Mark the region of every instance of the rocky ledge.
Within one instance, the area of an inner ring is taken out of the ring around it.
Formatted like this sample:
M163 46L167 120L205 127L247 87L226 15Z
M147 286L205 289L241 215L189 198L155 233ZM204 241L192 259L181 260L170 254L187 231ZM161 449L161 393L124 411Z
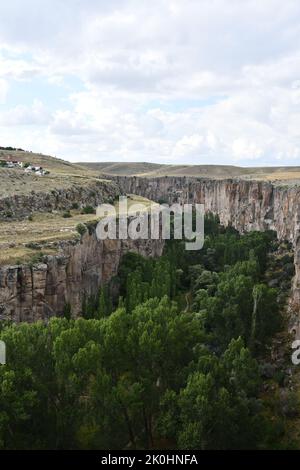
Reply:
M12 196L0 197L0 220L15 219L21 219L36 212L50 212L54 210L70 210L75 203L82 207L89 205L94 207L102 203L107 202L111 203L118 196L120 191L118 186L112 182L94 179L90 181L85 185L73 185L68 188L60 188L45 192L37 192L33 190L30 194L24 195L20 195L16 194Z
M59 256L45 256L42 263L32 265L6 266L0 267L0 320L24 321L31 322L39 320L47 320L50 316L62 315L66 305L70 305L73 317L80 315L84 296L96 295L100 286L110 280L117 274L120 261L124 253L133 251L145 256L158 256L162 254L164 244L162 240L98 240L94 231L85 233L81 240L77 242L63 242Z

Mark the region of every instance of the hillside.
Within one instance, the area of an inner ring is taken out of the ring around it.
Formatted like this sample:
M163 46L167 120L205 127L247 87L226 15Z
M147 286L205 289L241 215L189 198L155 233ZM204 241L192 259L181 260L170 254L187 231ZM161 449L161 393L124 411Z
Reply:
M145 177L166 176L178 177L182 176L205 177L219 180L229 178L272 180L278 184L291 185L300 182L300 167L245 168L233 166L195 165L164 165L148 163L72 163L46 155L28 152L1 149L0 154L0 161L16 161L42 167L50 173L41 177L32 172L26 173L24 168L0 168L0 224L1 230L0 245L1 249L0 264L11 262L15 260L23 261L31 258L36 251L32 244L42 246L44 254L55 252L59 241L73 238L78 224L87 222L96 216L82 213L82 209L87 206L95 207L103 201L114 201L120 192L119 184L101 176L130 176L137 175ZM171 197L174 193L175 184L170 180L171 187L167 193ZM133 187L128 187L125 192L130 194L136 192ZM148 198L158 200L158 195L149 194ZM147 192L148 185L146 179L143 197Z
M75 185L88 185L103 175L107 176L143 176L147 177L164 176L180 176L203 177L216 179L231 178L255 179L288 183L292 184L300 182L300 166L290 167L250 167L246 168L228 165L170 165L145 162L102 162L92 163L88 162L72 163L52 156L16 150L0 150L0 160L14 160L26 163L30 163L35 166L40 166L49 171L49 174L41 178L33 174L25 174L22 169L14 169L0 168L0 198L16 195L24 195L33 192L57 190L61 188L66 189Z
M78 239L79 234L77 229L78 225L87 224L99 219L95 213L85 214L79 208L66 211L36 212L24 219L0 221L0 265L17 264L38 260L43 255L56 254L60 247L62 241ZM144 204L148 211L152 202L145 198L133 195L129 195L128 202L128 209L130 214L130 209L133 204L140 203ZM115 208L118 214L119 208L118 203L116 201Z
M126 163L98 162L100 163L79 163L79 165L93 171L108 175L117 176L147 176L151 177L156 176L187 176L215 178L219 179L228 178L238 178L268 180L289 180L292 182L296 182L300 181L300 166L292 167L242 167L226 165L170 165L146 163L142 162Z
M41 166L50 173L42 178L33 174L26 174L22 168L0 168L0 199L6 197L17 195L25 195L34 191L38 192L43 191L47 192L53 190L70 187L75 184L85 185L94 180L95 172L91 169L77 165L51 156L29 152L0 150L0 160L14 160L20 162L32 164L34 166Z
M43 166L52 172L62 174L60 173L85 174L92 174L87 168L83 168L78 165L52 156L37 153L15 150L17 151L0 150L0 160L5 159L12 159L20 161L24 163L27 162L37 166Z

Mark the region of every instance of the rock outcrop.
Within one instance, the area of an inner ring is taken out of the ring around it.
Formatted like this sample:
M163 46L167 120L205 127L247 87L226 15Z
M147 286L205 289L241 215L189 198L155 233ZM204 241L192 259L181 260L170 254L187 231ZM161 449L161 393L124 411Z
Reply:
M114 177L112 182L103 183L99 186L95 181L96 190L74 188L70 191L62 189L59 194L43 195L34 195L25 201L27 210L40 210L68 208L73 202L88 203L95 205L119 194L136 194L160 202L197 202L205 205L205 210L218 214L223 225L230 224L241 232L252 230L275 230L279 240L288 240L293 244L295 255L295 274L291 299L291 306L299 319L300 305L300 188L296 186L279 186L268 182L236 179L218 180L187 177L157 177L153 178L133 177ZM162 253L163 245L162 240L129 240L97 241L95 234L85 234L80 243L65 243L59 256L46 257L43 263L33 266L5 266L0 268L0 318L11 318L18 321L33 321L39 319L46 319L53 315L61 314L66 304L70 302L74 316L80 313L84 293L88 295L95 294L101 284L112 278L117 272L121 256L130 249L147 256L158 256ZM9 202L14 208L14 214L24 215L23 200L16 197ZM0 204L0 213L3 208Z
M33 191L29 194L23 194L4 197L0 198L0 219L23 218L30 215L31 213L58 210L70 210L75 202L80 207L90 205L94 207L102 203L107 202L111 203L119 194L119 187L111 181L95 180L90 181L85 185L81 185L79 180L78 185L73 185L68 188L60 188L45 192L37 192Z
M64 243L60 254L56 256L46 256L41 263L33 265L9 266L0 267L0 320L26 321L30 322L40 320L47 320L49 317L62 314L67 303L71 306L72 315L76 316L81 313L84 296L96 295L100 286L110 280L117 274L120 261L124 253L133 251L145 256L158 256L162 254L164 244L162 240L98 240L94 232L84 234L81 241Z

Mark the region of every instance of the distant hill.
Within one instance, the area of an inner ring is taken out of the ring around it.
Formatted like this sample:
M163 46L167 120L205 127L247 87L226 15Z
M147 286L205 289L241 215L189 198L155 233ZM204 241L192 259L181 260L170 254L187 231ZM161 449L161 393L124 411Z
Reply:
M170 165L145 162L110 162L88 163L72 163L52 156L20 150L11 149L0 149L0 160L14 160L42 167L50 172L49 176L40 178L26 175L22 170L0 168L0 196L3 197L12 194L22 194L34 191L49 191L56 188L65 188L77 184L88 184L89 180L103 176L142 176L146 177L165 176L180 176L203 177L216 179L231 178L254 179L272 181L282 184L300 184L300 166L290 167L250 167L246 168L228 165Z
M18 161L25 163L30 163L36 166L41 166L49 170L60 174L64 173L68 173L86 175L93 175L86 167L83 168L76 164L51 156L37 153L29 152L21 150L5 149L0 147L0 160L3 159L5 160L10 159Z
M31 164L34 166L41 166L50 172L49 175L42 177L26 174L22 168L14 169L0 168L0 198L9 196L13 194L18 195L27 194L33 191L40 192L45 192L61 188L66 188L76 184L84 185L89 183L89 181L95 177L95 171L86 167L82 167L76 164L46 155L18 150L14 150L0 149L0 161L12 160Z
M98 172L98 171L104 174L111 175L120 176L148 174L154 173L155 174L161 169L163 165L151 163L142 163L138 162L134 163L125 163L103 162L97 163L78 163L80 165Z
M162 176L185 176L204 177L221 179L226 178L264 179L265 180L283 180L300 181L300 166L290 167L242 167L226 165L169 165L140 162L126 163L122 162L118 163L108 162L101 162L97 163L79 163L81 166L105 175L118 176L143 176L147 177Z

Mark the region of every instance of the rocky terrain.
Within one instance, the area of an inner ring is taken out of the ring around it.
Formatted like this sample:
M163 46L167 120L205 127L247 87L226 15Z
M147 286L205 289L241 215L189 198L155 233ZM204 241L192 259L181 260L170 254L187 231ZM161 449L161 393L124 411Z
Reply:
M241 232L252 230L275 230L279 240L288 240L293 244L295 255L294 261L296 274L294 281L291 302L293 308L299 311L300 305L300 239L299 235L300 221L300 186L277 186L269 182L259 181L252 181L228 179L218 180L184 177L145 178L141 177L116 177L115 181L123 193L131 193L141 195L155 201L171 203L176 202L195 202L205 204L205 211L210 211L219 215L221 224L226 226L230 224Z
M0 168L0 220L5 220L15 218L21 219L33 213L57 210L69 210L74 202L78 203L82 207L86 205L95 206L100 203L113 199L119 194L119 190L114 183L101 178L99 174L75 164L48 156L26 152L0 150L0 159L15 160L23 163L42 167L49 172L46 176L40 177L30 173L26 175L22 168L16 169Z
M15 218L21 219L36 212L41 212L57 210L71 210L73 203L78 203L81 207L89 205L95 207L99 204L106 202L113 201L119 194L119 189L117 185L107 181L93 179L85 182L78 181L66 188L57 188L45 191L42 190L36 191L33 188L29 194L15 194L0 198L0 220L5 220Z
M65 306L69 303L73 316L80 315L84 296L88 297L97 294L100 285L108 281L117 273L119 264L123 254L129 251L133 251L145 256L161 256L164 244L162 240L139 240L135 241L127 240L109 240L99 241L93 230L84 234L80 241L62 243L60 255L50 256L45 256L41 261L34 264L15 266L0 266L0 319L9 319L15 321L29 321L46 320L51 316L63 314Z
M136 194L157 202L196 202L205 204L205 210L217 213L223 225L231 224L241 232L251 230L275 230L279 239L290 241L294 248L295 275L291 300L291 305L298 319L300 304L300 240L299 236L300 218L300 187L290 178L285 185L278 180L274 183L268 181L238 177L232 178L201 178L186 176L110 176L104 179L94 170L84 169L80 166L47 157L37 156L38 161L42 159L44 168L50 167L51 182L47 182L45 176L44 190L32 184L30 192L27 188L14 191L0 188L0 218L3 224L10 220L24 219L38 213L69 210L76 205L80 207L89 205L93 207L102 202L110 201L120 194ZM117 271L120 259L123 253L129 250L135 250L145 255L156 256L162 252L162 241L138 241L134 242L116 241L98 242L93 233L87 233L80 239L65 240L60 243L58 253L45 255L42 260L16 265L3 263L0 268L0 318L11 318L18 321L26 320L31 321L62 313L66 303L71 305L73 315L79 315L84 292L88 295L94 293L102 283L109 280ZM22 159L36 158L22 152ZM282 175L283 169L279 169L271 174ZM14 232L6 243L14 242ZM291 169L290 173L297 174L296 169ZM55 220L49 219L49 224L55 224ZM20 177L10 173L12 179ZM219 174L225 169L219 168Z
M213 179L218 179L239 178L249 180L257 180L272 181L276 184L283 182L286 184L300 184L300 166L290 167L241 167L230 165L173 165L139 162L132 163L122 162L99 162L97 163L80 163L80 166L103 175L112 176L145 176L150 177L173 176L178 176L202 177Z

